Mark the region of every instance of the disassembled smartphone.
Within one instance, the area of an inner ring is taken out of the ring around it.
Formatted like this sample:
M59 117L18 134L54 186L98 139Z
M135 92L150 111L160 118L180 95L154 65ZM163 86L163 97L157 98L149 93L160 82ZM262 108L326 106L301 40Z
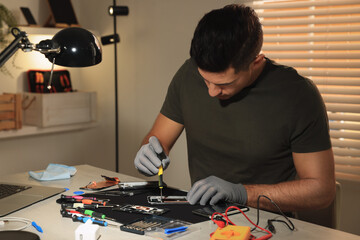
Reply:
M157 237L160 232L165 236L160 239L174 239L176 234L176 237L189 233L188 227L190 227L191 223L180 220L173 219L160 216L151 215L120 226L120 230L142 235L147 234L145 235ZM180 232L169 233L165 234L166 230L172 230L175 228L186 227L186 232Z
M138 205L124 204L126 205L121 205L117 207L115 207L111 210L118 211L133 213L137 213L153 215L161 215L168 211L169 211L169 209L163 208L159 208L144 206Z
M193 210L192 212L195 214L206 217L211 217L214 212L216 212L224 214L227 208L231 206L235 206L242 210L244 212L248 211L249 209L248 207L238 204L234 203L230 203L226 202L227 203L221 203L214 205L208 205L202 208ZM231 215L239 213L241 213L241 212L234 208L231 209L230 208L227 214L227 215Z
M123 190L128 190L145 189L152 189L160 187L158 181L141 181L139 182L122 182L118 184L118 187ZM164 184L165 186L167 185L165 184Z
M156 205L157 204L189 204L189 203L186 198L186 196L147 196L147 199L148 203Z

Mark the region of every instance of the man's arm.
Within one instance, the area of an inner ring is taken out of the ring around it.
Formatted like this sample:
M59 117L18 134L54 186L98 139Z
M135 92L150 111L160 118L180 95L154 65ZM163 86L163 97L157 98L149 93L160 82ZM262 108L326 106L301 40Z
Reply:
M271 185L245 185L248 197L247 205L253 207L257 207L257 199L259 195L265 195L271 198L274 202L278 204L283 211L297 211L307 209L318 209L327 207L332 201L335 195L335 184L334 159L332 150L331 148L324 151L309 153L293 153L294 162L298 175L299 179L292 181ZM277 210L266 198L261 198L260 203L260 209Z
M163 115L160 112L156 119L151 130L150 131L145 137L142 142L142 145L146 144L151 136L153 136L157 137L161 144L166 154L167 155L168 155L171 149L178 138L182 132L184 128L184 126L170 119Z

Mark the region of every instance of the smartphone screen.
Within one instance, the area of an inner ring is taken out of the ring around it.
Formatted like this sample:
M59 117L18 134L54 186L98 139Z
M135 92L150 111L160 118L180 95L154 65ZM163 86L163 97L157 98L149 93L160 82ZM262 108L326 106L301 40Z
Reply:
M186 198L186 196L147 196L148 203L153 204L189 204L189 203Z
M206 217L211 217L214 212L225 213L226 209L231 206L235 206L239 208L244 212L249 210L249 208L245 206L239 204L233 203L218 203L220 204L212 205L208 205L202 208L196 209L192 211L195 214L200 215ZM231 209L228 211L228 215L234 215L232 214L242 213L236 209Z

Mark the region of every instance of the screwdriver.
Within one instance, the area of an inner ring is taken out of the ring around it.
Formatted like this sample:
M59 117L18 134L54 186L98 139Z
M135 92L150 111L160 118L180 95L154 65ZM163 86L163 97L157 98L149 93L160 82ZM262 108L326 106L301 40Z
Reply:
M108 217L104 214L99 212L97 212L87 209L78 208L75 210L82 214L91 216L92 217L100 219L105 219L109 220L114 221L116 222L117 220L113 218Z
M162 203L163 197L163 192L162 192L164 184L163 183L163 168L162 163L159 168L158 174L159 178L159 185L161 201ZM164 159L166 159L166 156L164 152L163 151L159 154L157 154L157 155L161 162Z
M94 219L90 217L84 217L73 215L72 218L73 221L76 222L81 222L86 223L89 218L92 222L92 223L102 226L108 226L108 223L106 221L102 221Z
M158 177L159 175L159 187L160 191L161 201L162 203L163 195L162 191L163 187L163 168L162 164L159 168Z
M162 147L160 142L159 142L161 150L160 154L155 151L155 152L158 158L161 162L161 166L160 164L158 172L159 180L159 185L161 201L162 203L163 196L163 192L162 192L164 184L163 183L163 169L164 171L162 164L162 160L166 159L167 158L166 155L163 150L164 148ZM150 143L155 141L156 138L150 137L149 140Z
M88 199L84 199L68 198L63 198L63 197L57 200L58 203L78 203L76 202L87 204L95 204L93 203L100 204L106 204L107 201L99 200L95 201L95 200Z
M76 203L63 203L62 205L61 203L61 208L64 209L70 208L75 209L79 207L80 208L87 208L91 209L102 208L110 208L118 206L116 205L109 205L103 206L105 205L92 204Z
M70 199L75 199L80 200L84 199L97 200L96 197L86 197L77 195L73 196L70 196L64 195L62 193L61 198Z
M96 201L89 199L83 199L81 200L76 200L78 201L85 204L100 204L104 206L108 203L106 201L104 202L100 201Z
M106 217L105 214L98 212L97 212L87 209L78 208L75 210L83 214L88 215L92 217L103 219L107 218Z

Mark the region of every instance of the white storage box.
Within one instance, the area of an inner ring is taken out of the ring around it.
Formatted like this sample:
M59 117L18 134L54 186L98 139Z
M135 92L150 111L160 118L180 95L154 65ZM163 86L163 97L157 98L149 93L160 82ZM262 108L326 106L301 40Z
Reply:
M23 93L23 107L24 111L23 113L24 119L23 123L26 125L34 125L40 127L46 127L70 124L75 124L96 121L96 92L67 92L63 93L52 93L48 94L36 93Z

